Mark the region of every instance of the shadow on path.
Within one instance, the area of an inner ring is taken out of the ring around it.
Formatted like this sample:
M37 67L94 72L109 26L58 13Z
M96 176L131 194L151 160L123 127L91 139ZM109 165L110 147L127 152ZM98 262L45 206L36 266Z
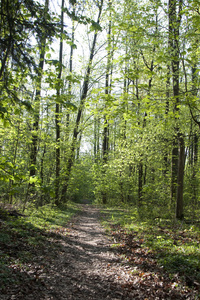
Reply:
M99 210L93 206L85 204L81 204L82 211L74 217L69 226L66 231L46 235L46 244L47 248L43 250L43 254L39 252L32 264L36 264L34 274L26 287L20 285L0 296L0 300L63 300L67 299L98 300L113 299L111 300L124 299L128 300L131 299L137 300L142 299L150 300L169 299L196 299L192 297L186 297L182 292L170 294L169 287L167 292L163 290L161 286L156 286L156 282L152 280L154 286L143 285L142 280L138 281L139 276L135 277L132 272L134 268L118 254L118 250L110 247L113 242L109 239L99 221ZM23 276L30 276L25 269ZM19 277L20 270L16 270Z

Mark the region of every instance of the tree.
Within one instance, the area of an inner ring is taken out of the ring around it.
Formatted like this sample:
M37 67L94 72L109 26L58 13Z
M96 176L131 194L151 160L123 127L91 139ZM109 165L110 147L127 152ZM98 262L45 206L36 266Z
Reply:
M184 167L185 158L184 155L184 140L179 125L179 113L180 93L179 80L180 64L179 49L180 29L182 8L183 2L180 0L178 4L176 0L169 0L169 49L171 56L171 62L173 85L174 108L175 120L175 134L173 143L172 158L172 174L171 195L172 201L176 197L176 217L179 219L183 218L183 189ZM178 144L179 142L179 151L178 148ZM177 5L178 7L178 13L177 10Z
M109 11L110 11L108 27L107 40L108 38L107 45L107 62L105 80L105 108L106 110L107 102L111 93L111 73L112 75L111 67L112 69L111 62L112 58L111 39L111 29L112 25L111 20L112 16L111 12L112 6L112 2L113 1L109 0L108 5ZM108 125L107 115L104 115L103 139L102 147L102 151L103 165L102 164L103 171L103 179L104 177L105 169L108 161L109 149L109 123ZM102 193L102 200L103 204L107 204L107 197L105 189Z
M36 82L36 88L34 106L34 118L32 138L32 144L30 156L30 177L34 177L36 174L36 162L37 158L38 140L39 121L40 119L40 105L42 89L42 82L44 66L45 54L46 50L45 48L46 46L47 32L45 31L44 30L38 38L39 48L39 63ZM49 0L45 0L45 8L43 14L43 18L45 23L47 20L47 16L49 4Z
M56 169L55 188L55 204L58 205L59 203L59 187L60 179L59 181L60 173L60 104L59 104L62 81L61 77L62 75L62 71L63 51L63 42L64 22L64 0L62 0L61 9L61 22L60 39L60 43L58 69L58 73L56 90L57 92L56 99L57 99L55 115L56 135Z
M47 0L44 6L34 1L13 1L1 2L1 32L0 91L1 97L0 112L3 122L0 126L0 146L1 156L0 163L3 195L14 202L21 192L25 207L26 200L44 203L57 203L66 202L70 196L73 199L94 193L99 202L108 203L130 204L138 206L140 214L169 215L175 214L177 219L182 219L184 214L189 217L191 202L195 208L198 204L199 176L199 82L198 78L199 66L198 56L199 46L199 14L197 1L184 1L169 0L168 4L155 0L149 0L142 3L135 0L89 1L82 3L75 1L69 1L69 5L64 7L64 0L61 4L61 13L53 15ZM84 171L91 184L86 183L91 192L86 193L83 177ZM56 42L60 45L59 54L53 52L55 44L51 44L53 35ZM23 104L29 107L29 111L24 109ZM97 21L93 21L94 11Z
M8 0L9 1L1 1L0 20L1 27L0 31L1 41L0 46L1 54L0 59L1 63L0 70L0 76L1 86L0 90L2 101L1 100L0 113L2 118L6 117L9 110L9 103L14 104L18 103L27 107L30 108L30 103L27 101L21 101L18 95L19 87L19 80L14 75L21 71L21 75L27 76L26 70L31 68L36 69L36 64L33 53L33 47L31 44L31 36L37 36L35 35L41 36L45 30L45 36L51 37L55 32L55 25L49 16L44 19L40 16L47 16L46 8L32 0L26 0L20 1L16 0L12 1Z
M69 156L66 163L66 172L64 180L64 184L62 190L61 198L61 202L64 202L66 198L66 194L68 186L68 183L71 171L74 161L77 138L79 133L79 127L81 119L82 114L84 109L84 106L88 91L92 65L93 60L95 52L95 49L98 31L97 28L99 27L100 23L100 19L103 7L103 0L102 0L97 3L98 10L99 10L96 25L97 23L97 27L94 34L92 45L90 52L89 62L88 63L85 77L83 83L83 84L78 111L74 128L73 133Z

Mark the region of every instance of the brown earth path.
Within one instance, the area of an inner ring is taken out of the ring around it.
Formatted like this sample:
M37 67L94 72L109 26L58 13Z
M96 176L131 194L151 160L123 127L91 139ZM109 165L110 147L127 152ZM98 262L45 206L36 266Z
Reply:
M157 265L151 255L149 256L142 252L140 245L134 246L131 256L135 262L131 264L119 254L119 249L111 247L113 240L105 233L105 229L100 225L100 209L88 204L80 204L81 212L76 215L70 223L57 232L43 233L46 238L46 243L42 250L36 249L31 251L36 254L32 257L31 268L14 270L19 278L21 275L21 283L17 286L8 286L6 291L4 291L4 295L0 295L0 300L76 300L80 299L85 300L103 300L107 299L114 300L134 300L185 299L189 300L198 299L192 292L186 289L176 288L176 284L170 281L167 275L163 276L158 269ZM143 269L140 273L134 273L135 267L137 270L137 262L140 258L144 262Z
M119 256L117 256L110 246L112 242L105 233L104 228L100 225L99 216L99 209L89 205L82 205L82 211L73 221L69 235L63 240L59 255L54 263L50 272L45 280L47 286L49 286L49 289L44 296L39 299L51 299L55 300L74 299L100 300L107 299L142 299L133 297L133 294L128 293L123 289L121 287L128 279L123 270L127 266L122 266Z

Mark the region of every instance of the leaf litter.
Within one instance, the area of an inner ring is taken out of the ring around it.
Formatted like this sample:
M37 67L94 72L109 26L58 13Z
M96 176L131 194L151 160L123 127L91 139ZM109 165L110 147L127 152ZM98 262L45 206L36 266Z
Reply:
M106 299L141 299L145 300L166 299L199 299L199 285L190 287L182 281L179 275L174 275L172 279L157 262L156 255L149 248L144 246L144 239L138 236L137 232L128 233L126 230L117 225L113 225L111 232L108 235L100 223L100 210L90 205L81 205L82 209L80 213L76 215L70 223L56 229L47 231L38 230L37 233L30 229L29 240L21 234L12 232L12 237L15 242L5 241L1 242L0 246L0 250L7 262L7 268L3 269L4 274L0 291L0 299L3 300L23 300L36 300L89 299L93 300L97 299L101 300ZM1 227L2 232L9 229L2 222ZM9 280L5 281L5 275L9 276ZM36 236L41 238L35 243ZM31 240L32 246L29 245Z

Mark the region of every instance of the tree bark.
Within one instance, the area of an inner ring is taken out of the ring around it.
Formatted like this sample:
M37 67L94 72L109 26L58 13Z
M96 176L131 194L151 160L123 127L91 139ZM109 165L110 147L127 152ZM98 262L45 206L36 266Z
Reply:
M55 204L58 205L59 205L59 194L60 174L60 105L58 101L56 104L55 118L56 132L56 158L56 167L55 190ZM63 47L63 41L64 21L64 0L62 0L61 7L61 25L60 40L59 59L59 70L58 77L57 98L59 101L61 87L60 84L62 73L62 67Z
M82 114L84 109L85 102L87 95L89 87L89 83L91 71L92 63L94 56L97 37L97 32L95 32L93 39L92 47L91 48L89 60L84 80L83 85L78 111L72 138L72 139L69 156L66 163L66 168L64 182L61 194L61 198L60 201L63 202L66 200L66 195L68 187L68 184L72 167L74 162L77 139L79 132L79 127L81 119ZM101 3L99 7L99 12L97 20L97 24L99 24L103 6L103 0L101 0Z
M73 19L72 22L72 28L71 32L72 36L71 41L70 53L69 64L69 74L72 75L73 69L73 61L74 49L75 33L75 23ZM67 117L66 115L67 121L67 125L66 123L67 129L67 138L69 138L69 131L70 115L69 111L67 111ZM72 88L72 84L71 80L69 80L68 85L68 93L71 101ZM73 9L73 13L75 16L75 9L76 3L73 3L72 5Z
M179 146L182 147L182 140L177 139L180 135L179 120L179 105L180 101L179 96L180 98L179 77L179 65L180 61L179 52L179 32L181 20L182 0L179 1L175 0L169 0L169 12L168 10L169 18L169 51L171 58L171 62L173 85L174 107L175 124L174 131L173 147L172 150L172 159L171 182L171 205L173 208L175 201L177 202L184 196L178 193L183 193L183 189L180 188L180 186L183 186L183 181L182 183L179 181L184 179L179 172L180 169L179 166L181 164L182 158L180 155L182 155L182 149L177 150ZM179 189L177 186L177 181L178 179ZM177 10L177 5L178 7L178 13ZM178 141L180 142L178 146Z
M110 96L111 90L111 80L110 78L111 62L111 14L112 0L108 1L108 5L110 12L109 18L108 29L107 38L108 36L107 43L108 47L107 54L107 64L106 69L105 88L105 110L107 106L107 98L109 94ZM103 183L104 181L106 169L106 165L108 161L109 143L109 125L106 114L104 116L103 141L102 153L103 161L103 166L102 171ZM107 194L105 190L104 190L102 192L102 200L103 204L107 204ZM104 186L103 184L103 190Z
M99 154L100 147L99 143L100 137L100 131L99 133L100 125L100 118L97 114L97 116L94 116L94 155L95 163L99 163L98 162L100 159L100 152Z
M180 136L179 139L179 152L178 171L177 186L177 190L176 209L176 218L180 220L181 220L184 218L183 211L183 189L184 185L183 184L184 180L184 176L185 158L185 149L184 140L183 136Z
M46 35L44 32L40 40L40 55L38 72L38 76L36 89L35 102L35 111L33 127L32 140L31 150L30 157L30 177L32 177L36 175L36 164L37 160L38 144L38 135L40 116L40 104L41 98L42 82L42 78L44 66L45 51L46 41ZM45 0L45 12L43 13L47 13L48 11L49 4L49 0Z

